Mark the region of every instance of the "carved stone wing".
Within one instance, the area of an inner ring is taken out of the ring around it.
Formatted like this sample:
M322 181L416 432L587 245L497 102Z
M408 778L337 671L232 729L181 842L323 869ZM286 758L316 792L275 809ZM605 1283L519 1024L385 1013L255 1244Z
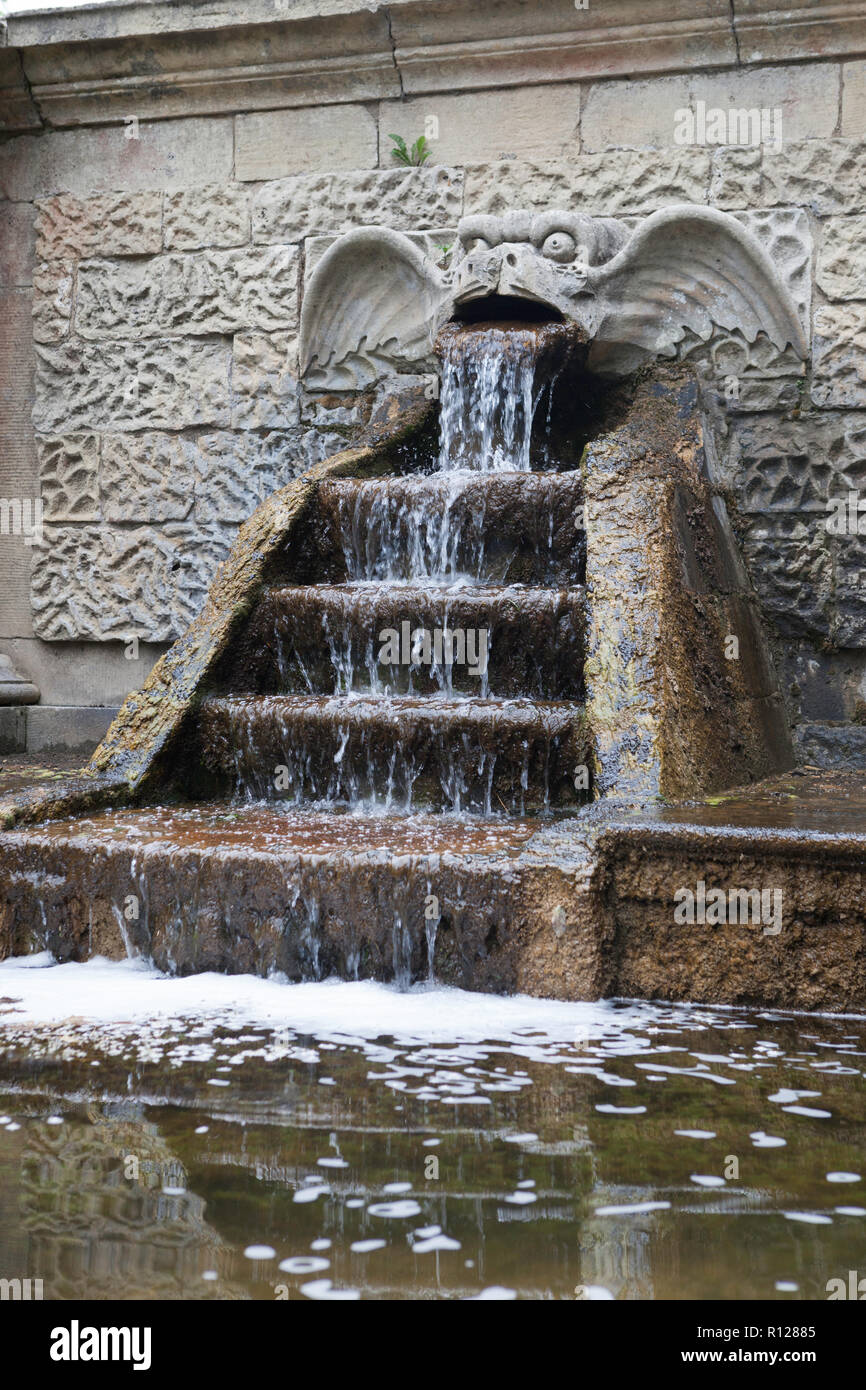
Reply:
M317 389L359 389L398 369L433 370L432 343L437 314L446 294L444 277L429 257L405 234L384 228L364 227L345 233L323 255L312 275L303 300L300 337L300 370L307 386Z
M715 326L740 329L750 343L763 331L780 350L790 343L802 358L807 354L806 342L793 302L774 264L755 237L730 215L707 208L676 205L651 215L638 227L623 249L606 264L589 272L586 286L596 295L594 343L587 363L591 369L606 373L632 370L651 354L671 355L688 328L706 340Z

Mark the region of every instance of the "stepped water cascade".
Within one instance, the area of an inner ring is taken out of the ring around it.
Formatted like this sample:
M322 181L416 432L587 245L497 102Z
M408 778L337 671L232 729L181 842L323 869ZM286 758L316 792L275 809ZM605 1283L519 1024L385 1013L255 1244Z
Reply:
M177 975L212 969L309 980L337 976L588 999L619 994L822 1006L830 1001L855 1007L863 996L844 929L824 930L841 882L855 881L860 848L841 827L833 833L834 877L813 876L812 861L829 850L795 823L765 821L762 797L694 810L694 798L784 774L793 762L790 732L757 601L708 463L713 431L694 369L675 362L604 375L612 354L601 319L591 331L566 309L581 280L566 277L562 296L546 278L515 308L514 294L478 296L511 262L494 249L480 267L471 255L448 319L436 327L437 391L409 376L360 393L368 421L341 451L269 498L246 523L199 616L124 707L82 779L0 808L0 955L49 949L60 959L138 955ZM687 938L673 918L674 894L706 877L708 861L725 883L743 878L757 901L804 901L826 961L817 974L781 931L756 951L750 927L735 940ZM306 370L344 379L365 350L344 348L361 323L333 324L334 296L321 299L327 332ZM649 321L642 310L626 328L640 337ZM741 256L742 233L722 230Z
M583 590L577 537L571 551L558 552L555 496L566 492L569 524L577 532L574 487L558 474L535 474L529 493L522 486L530 469L530 438L541 401L552 396L551 379L538 380L539 349L549 335L545 329L455 326L445 335L438 458L432 471L420 477L333 482L322 502L336 533L332 540L339 583L274 587L262 602L251 645L267 656L246 671L279 690L211 697L202 710L202 759L219 774L230 774L234 796L356 809L524 814L576 802L574 768L584 763L581 738ZM509 497L523 504L508 533L487 512L503 515Z
M818 1305L866 1297L866 821L866 0L92 0L0 0L0 1311L16 1302L3 1345L41 1362L103 1364L224 1382L254 1373L267 1330L293 1330L311 1302L593 1302L592 1327L629 1331L634 1365L842 1364L845 1315Z
M383 477L322 480L296 564L289 557L261 592L245 627L200 702L178 779L194 803L135 811L105 811L80 823L73 838L53 825L44 833L77 861L39 893L39 938L57 943L70 910L70 888L109 904L127 953L145 953L173 971L219 962L230 942L235 968L283 969L296 978L373 973L403 981L434 977L436 949L455 952L443 937L474 919L490 947L497 930L480 919L493 902L503 910L510 884L495 882L492 855L517 852L543 820L571 812L590 798L583 673L585 555L579 474L556 459L550 419L556 381L576 342L561 325L450 325L443 335L438 438L420 467ZM253 897L230 884L240 847L259 861ZM350 919L359 912L372 914L382 927L374 950ZM460 876L469 854L481 871L469 888ZM222 942L216 962L201 943L214 930ZM87 920L88 950L94 949L93 910ZM438 906L450 878L451 909ZM135 911L124 917L123 901L131 896Z

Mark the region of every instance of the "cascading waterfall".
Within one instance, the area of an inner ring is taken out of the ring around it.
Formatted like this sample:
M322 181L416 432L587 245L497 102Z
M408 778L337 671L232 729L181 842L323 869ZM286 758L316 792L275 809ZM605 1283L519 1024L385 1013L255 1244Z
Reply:
M522 845L535 818L572 810L586 800L588 746L582 706L585 606L580 474L554 466L532 429L551 379L551 328L452 326L442 335L441 448L422 471L365 479L332 477L319 483L307 517L308 543L279 558L195 714L185 762L189 811L167 806L101 816L66 853L75 855L80 950L97 951L109 925L128 955L151 957L164 969L215 968L226 958L252 969L314 980L334 972L388 977L403 985L436 974L437 950L445 973L486 958L491 912L508 913L509 881L483 864L514 834ZM14 909L36 941L56 949L70 891L66 878L42 875L35 903L31 884L21 883ZM470 906L456 906L467 861L473 861ZM91 867L92 836L105 841L105 861Z
M466 470L485 473L530 471L530 442L535 411L542 394L535 389L538 340L537 330L493 327L470 329L452 326L441 335L442 363L440 402L440 447L437 468L446 474Z
M424 805L455 814L534 814L572 799L569 762L580 761L571 706L553 707L550 700L582 697L582 596L555 574L564 533L575 546L576 478L531 472L532 421L556 374L538 367L551 338L550 326L453 326L441 333L440 451L432 474L325 484L321 495L348 582L270 592L261 619L261 642L276 650L282 693L265 698L209 701L202 714L210 765L233 775L235 792L249 800L278 796L296 806L312 803L407 812Z

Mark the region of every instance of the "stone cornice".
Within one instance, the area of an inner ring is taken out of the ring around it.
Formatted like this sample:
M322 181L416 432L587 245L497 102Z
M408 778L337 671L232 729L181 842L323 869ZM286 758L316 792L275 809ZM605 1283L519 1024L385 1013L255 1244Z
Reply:
M38 129L42 123L31 97L28 85L24 77L20 54L13 49L0 47L0 129L21 130Z
M123 121L129 114L148 119L399 97L419 93L744 66L811 58L846 58L866 53L863 0L796 0L782 7L770 0L735 0L733 21L730 0L591 0L585 11L569 0L507 0L481 5L471 0L400 0L385 8L355 0L226 0L222 3L110 3L69 10L10 17L5 50L0 49L0 128L11 130Z

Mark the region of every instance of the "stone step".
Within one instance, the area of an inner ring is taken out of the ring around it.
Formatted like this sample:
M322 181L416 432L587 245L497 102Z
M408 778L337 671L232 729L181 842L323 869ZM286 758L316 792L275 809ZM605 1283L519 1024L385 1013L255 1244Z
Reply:
M118 712L118 707L96 706L66 706L29 704L0 706L0 754L79 753L83 759L100 743Z
M866 1010L866 983L861 963L866 953L866 785L860 773L795 774L702 803L628 810L601 804L584 814L538 819L344 813L230 802L116 809L4 831L0 838L0 958L48 949L60 960L150 953L159 968L180 974L209 969L263 974L282 969L292 980L327 976L426 979L431 958L437 980L473 989L567 998L632 997L742 1006L858 1012ZM685 887L693 894L693 906L721 890L728 905L721 923L674 915Z
M369 480L344 479L322 482L304 530L287 561L286 577L296 582L359 580L430 579L446 582L465 576L481 581L569 586L583 582L586 556L582 480L578 471L555 473L437 473L420 477L408 475Z
M347 697L283 696L209 698L199 711L199 745L202 762L246 798L287 799L294 802L357 803L371 800L405 810L422 806L454 812L543 813L553 806L572 806L590 798L585 770L590 758L583 706L573 702L359 695Z
M423 980L433 973L442 982L495 992L544 991L566 997L599 997L602 935L588 906L592 887L575 877L575 868L591 856L573 818L566 853L546 847L545 822L504 818L366 815L220 802L102 811L89 816L9 832L0 837L0 956L48 949L62 960L143 955L168 972L185 974L210 970L267 975L279 970L294 980L330 977Z
M852 723L806 723L795 727L793 734L798 763L820 769L866 769L866 726Z
M582 700L585 606L583 589L548 589L514 585L504 586L362 583L276 588L264 595L232 656L232 665L225 682L228 690L246 693L347 693L353 691L487 695Z

